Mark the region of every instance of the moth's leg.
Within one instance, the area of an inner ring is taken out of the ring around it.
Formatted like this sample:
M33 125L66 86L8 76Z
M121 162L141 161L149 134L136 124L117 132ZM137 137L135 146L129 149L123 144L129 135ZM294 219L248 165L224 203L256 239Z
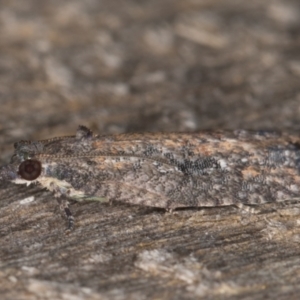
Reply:
M57 199L57 200L59 204L60 209L64 214L66 217L68 222L68 226L66 231L68 231L68 232L74 229L74 218L71 211L69 207L70 203L69 203L68 199L62 196L58 198Z

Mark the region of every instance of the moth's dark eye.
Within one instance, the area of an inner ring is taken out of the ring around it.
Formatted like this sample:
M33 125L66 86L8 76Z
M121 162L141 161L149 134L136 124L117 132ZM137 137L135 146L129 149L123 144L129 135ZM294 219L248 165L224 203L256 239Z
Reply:
M18 173L21 177L22 178L29 181L34 180L40 176L42 168L41 165L40 161L34 160L29 159L24 161L19 165L19 171Z

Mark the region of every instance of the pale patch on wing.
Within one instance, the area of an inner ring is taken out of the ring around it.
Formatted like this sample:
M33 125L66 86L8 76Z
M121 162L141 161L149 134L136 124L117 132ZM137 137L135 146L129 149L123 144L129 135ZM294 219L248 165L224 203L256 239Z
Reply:
M21 202L19 202L21 205L26 204L27 204L34 201L35 197L34 196L30 196L28 197L27 197L19 201Z
M219 166L220 164L221 169L226 169L227 167L227 163L224 159L220 159L219 161L218 159Z

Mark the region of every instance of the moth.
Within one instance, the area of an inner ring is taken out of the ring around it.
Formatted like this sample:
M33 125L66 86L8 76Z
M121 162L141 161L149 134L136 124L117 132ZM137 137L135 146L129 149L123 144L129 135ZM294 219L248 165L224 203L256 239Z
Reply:
M67 200L71 198L80 201L92 200L97 201L114 200L132 204L162 208L172 210L181 207L211 207L233 205L256 205L268 202L283 201L299 197L300 177L300 147L299 138L288 134L263 131L252 132L243 130L190 133L141 133L113 135L95 135L86 127L80 125L75 135L36 141L21 141L14 144L15 151L9 164L0 168L0 180L21 184L37 183L54 193L67 217L69 230L73 228L74 222Z

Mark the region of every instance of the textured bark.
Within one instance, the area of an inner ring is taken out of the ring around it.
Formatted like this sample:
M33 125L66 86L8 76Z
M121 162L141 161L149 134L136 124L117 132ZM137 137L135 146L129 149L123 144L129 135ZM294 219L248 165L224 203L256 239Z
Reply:
M23 139L44 139L56 136L73 134L79 124L86 125L96 132L103 134L153 131L191 131L205 129L276 129L296 132L300 129L299 90L299 55L300 9L298 1L223 1L219 0L188 1L184 0L122 1L118 5L112 1L45 1L0 1L0 106L0 130L1 164L8 163L13 151L13 143ZM211 208L184 208L169 214L160 209L116 203L73 203L72 208L76 221L76 228L70 235L65 234L65 221L52 194L36 186L24 187L1 182L0 197L0 285L1 299L103 299L142 299L153 298L176 299L236 299L297 298L299 293L299 205L296 201L283 204L264 204L259 214L251 214L233 207Z

